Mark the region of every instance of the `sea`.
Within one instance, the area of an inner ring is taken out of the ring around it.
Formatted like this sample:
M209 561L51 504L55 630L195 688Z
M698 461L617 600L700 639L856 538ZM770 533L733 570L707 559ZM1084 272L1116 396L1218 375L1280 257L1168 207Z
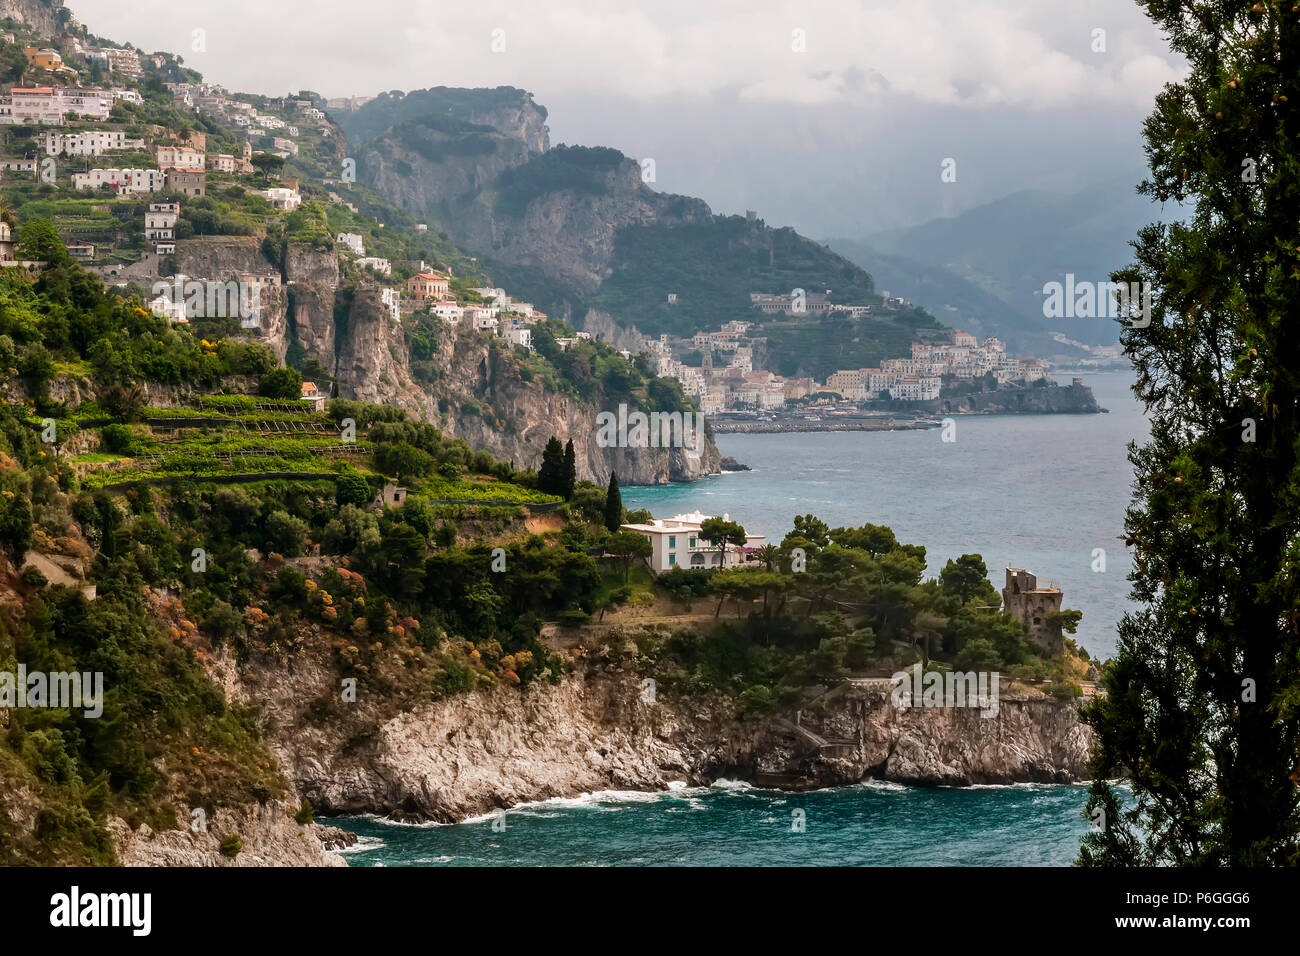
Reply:
M1123 543L1123 520L1133 487L1127 446L1148 436L1146 420L1131 391L1132 373L1115 371L1080 375L1108 414L958 416L946 442L941 429L882 432L818 432L717 436L719 450L751 468L690 484L622 489L627 508L648 508L657 518L692 511L726 515L777 544L792 527L795 514L814 514L831 526L888 525L901 541L926 547L929 575L937 575L949 558L980 553L1000 590L1006 566L1026 568L1064 591L1064 606L1084 612L1076 639L1095 657L1105 659L1114 653L1116 623L1132 606L1127 578L1132 563ZM1041 784L920 789L871 779L852 786L793 794L722 780L704 788L678 784L661 793L609 791L530 804L455 825L404 825L372 817L343 817L328 821L360 835L345 857L353 866L736 865L1070 866L1087 829L1085 787Z

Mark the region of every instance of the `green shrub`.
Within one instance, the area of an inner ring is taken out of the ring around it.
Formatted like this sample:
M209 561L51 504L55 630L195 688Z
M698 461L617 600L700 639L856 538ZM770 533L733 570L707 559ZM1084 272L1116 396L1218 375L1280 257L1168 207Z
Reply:
M124 424L113 423L105 426L101 431L101 440L106 451L123 455L129 451L133 437L131 430Z

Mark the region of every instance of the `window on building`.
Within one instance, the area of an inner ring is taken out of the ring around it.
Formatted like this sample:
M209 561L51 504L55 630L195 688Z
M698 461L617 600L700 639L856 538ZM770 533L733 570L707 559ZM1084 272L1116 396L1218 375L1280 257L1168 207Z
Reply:
M669 548L672 549L676 547L676 536L669 536Z
M693 549L696 547L696 539L693 535L689 539L689 547Z
M676 561L676 557L675 553L669 553L669 566L675 566Z

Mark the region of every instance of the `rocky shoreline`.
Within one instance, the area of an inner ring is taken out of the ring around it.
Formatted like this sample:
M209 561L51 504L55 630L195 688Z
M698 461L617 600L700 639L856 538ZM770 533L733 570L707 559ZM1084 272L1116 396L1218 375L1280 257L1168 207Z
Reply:
M344 865L339 852L356 838L335 826L295 823L293 807L306 798L319 815L372 814L406 822L456 823L519 804L608 790L666 791L675 782L704 787L721 778L746 780L758 786L795 791L853 784L867 777L918 786L1078 782L1086 778L1093 734L1079 721L1076 701L1059 701L1018 685L1004 684L996 717L971 708L899 708L890 704L888 679L856 680L810 691L798 711L757 718L744 716L732 698L714 694L646 694L636 667L599 658L577 648L572 671L555 683L537 681L524 688L502 687L424 703L396 712L362 696L344 721L323 724L311 718L304 703L337 686L337 675L323 662L297 661L238 672L230 660L219 661L213 672L232 698L260 705L267 739L293 789L282 802L219 811L206 832L132 830L119 820L111 827L123 865ZM220 835L238 833L245 847L233 860L220 852Z
M1086 778L1092 731L1078 721L1077 703L1050 699L1028 689L1004 691L998 715L989 719L973 708L896 708L889 703L888 681L849 682L800 707L797 729L787 715L747 719L730 698L713 695L643 697L641 678L632 671L580 664L558 683L536 682L521 690L505 687L422 704L382 721L359 735L356 727L325 728L305 722L278 677L260 687L271 745L299 793L323 815L364 813L451 823L521 803L604 790L664 790L675 781L704 786L723 776L793 790L851 784L867 776L909 784L954 786L1027 782L1075 782Z

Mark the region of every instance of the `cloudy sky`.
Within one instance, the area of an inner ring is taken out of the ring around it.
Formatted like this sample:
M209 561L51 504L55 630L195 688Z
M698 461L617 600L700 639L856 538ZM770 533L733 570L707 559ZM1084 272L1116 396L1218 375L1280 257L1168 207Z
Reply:
M816 237L855 236L958 212L1025 188L1075 191L1099 181L1134 179L1141 173L1140 125L1157 90L1181 75L1182 66L1131 0L818 0L786 3L769 0L478 0L473 4L391 0L131 0L68 0L68 6L93 32L141 47L181 53L189 65L232 90L277 94L307 88L331 97L438 86L520 86L549 109L552 142L616 146L632 157L655 159L658 189L701 196L721 213L756 209L770 224L790 224ZM956 182L940 180L946 159L955 160Z

